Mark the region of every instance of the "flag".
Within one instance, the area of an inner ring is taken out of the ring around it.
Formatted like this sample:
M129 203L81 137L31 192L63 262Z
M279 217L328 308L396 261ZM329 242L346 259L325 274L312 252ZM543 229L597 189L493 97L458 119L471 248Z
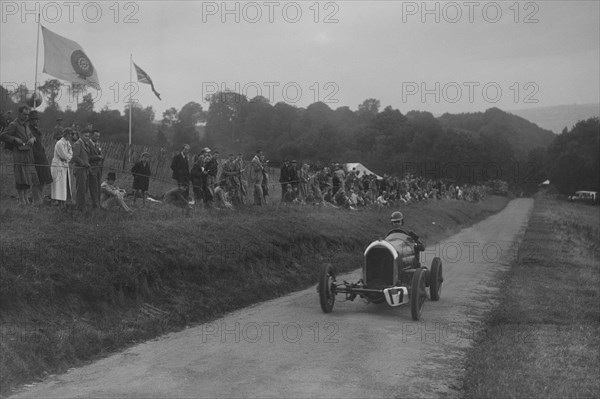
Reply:
M42 26L42 30L44 43L44 65L43 72L60 79L85 85L91 85L99 89L99 82L97 73L90 59L88 58L80 44L54 33Z
M134 66L136 71L137 77L139 82L151 85L151 88L154 93L159 99L160 100L162 100L159 93L155 90L152 80L147 73L134 63L133 64Z

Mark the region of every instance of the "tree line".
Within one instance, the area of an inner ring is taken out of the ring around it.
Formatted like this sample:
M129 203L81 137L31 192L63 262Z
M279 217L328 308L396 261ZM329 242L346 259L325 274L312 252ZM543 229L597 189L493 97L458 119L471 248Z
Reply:
M533 190L548 177L563 191L578 189L594 189L593 181L598 182L598 139L597 118L582 122L558 136L524 119L495 108L483 112L445 115L438 117L423 111L410 111L405 114L389 105L382 110L378 99L368 98L354 111L346 106L333 109L323 102L316 102L303 109L283 102L272 105L268 99L260 96L250 99L239 93L228 91L214 94L205 98L209 105L207 111L196 101L187 102L180 110L173 108L165 110L160 121L156 121L154 109L136 104L132 107L132 135L134 144L153 145L175 151L185 143L190 144L194 153L205 147L217 148L223 153L232 152L250 154L261 148L275 165L286 159L296 159L315 164L327 164L331 162L360 162L376 173L402 175L406 173L461 183L472 183L499 179L506 180L514 188ZM69 124L74 123L84 126L89 123L102 132L103 140L122 142L128 141L129 107L121 111L105 107L97 111L90 94L83 95L75 108L61 109L56 100L59 81L50 79L37 89L45 94L46 106L40 125L44 131L52 129L55 119L60 116ZM27 87L21 87L10 92L0 86L3 114L26 99ZM589 148L597 149L594 155Z

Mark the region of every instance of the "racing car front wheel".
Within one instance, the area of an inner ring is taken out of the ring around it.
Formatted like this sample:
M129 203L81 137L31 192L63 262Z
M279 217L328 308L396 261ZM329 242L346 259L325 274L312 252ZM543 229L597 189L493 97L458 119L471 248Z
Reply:
M426 292L426 274L425 269L421 268L417 268L414 272L411 285L410 301L411 313L412 319L416 321L420 319L425 300L427 295Z
M323 266L319 282L319 292L320 304L322 309L324 313L329 313L332 311L335 301L335 272L331 264L325 264Z
M432 301L437 301L440 299L442 282L443 282L442 267L442 263L440 257L435 257L432 262L432 263L429 275L429 285L430 297Z

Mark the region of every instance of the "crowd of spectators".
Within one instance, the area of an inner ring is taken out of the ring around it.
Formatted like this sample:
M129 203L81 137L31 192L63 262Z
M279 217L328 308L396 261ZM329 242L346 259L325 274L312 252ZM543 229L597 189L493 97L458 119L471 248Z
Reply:
M282 201L288 203L311 204L325 204L353 209L366 206L388 206L397 207L402 204L427 200L447 198L471 201L485 200L486 186L482 185L459 185L441 180L427 179L407 174L403 177L393 176L386 174L382 177L355 168L347 170L344 165L335 162L329 166L315 168L305 163L298 169L296 160L291 162L284 161L281 172L279 181L282 187Z
M38 206L43 202L40 194L45 184L50 184L51 200L57 204L72 203L76 209L83 210L90 199L92 208L106 209L118 206L130 214L133 210L124 200L131 195L134 205L139 197L145 206L147 198L187 209L197 206L231 209L243 204L263 205L269 202L269 162L259 149L249 162L244 160L242 154L229 154L227 158L221 160L219 152L206 147L193 156L187 143L173 156L170 166L177 186L158 196L148 194L151 178L150 153L144 152L130 170L133 181L130 193L116 186L114 172L109 173L102 183L104 157L99 143L100 132L89 126L82 130L75 127L64 128L60 117L50 135L56 140L51 164L47 161L37 123L39 117L36 111L22 105L16 119L3 129L0 140L5 142L5 148L12 149L15 168L15 183L20 203L29 203L27 193L31 188L34 204ZM279 172L278 182L281 187L281 204L324 205L352 209L374 206L391 206L396 208L404 204L435 199L449 198L470 201L479 201L485 199L486 185L461 185L441 180L427 179L407 174L403 177L387 175L381 177L367 171L349 170L337 162L323 167L290 160L284 160Z

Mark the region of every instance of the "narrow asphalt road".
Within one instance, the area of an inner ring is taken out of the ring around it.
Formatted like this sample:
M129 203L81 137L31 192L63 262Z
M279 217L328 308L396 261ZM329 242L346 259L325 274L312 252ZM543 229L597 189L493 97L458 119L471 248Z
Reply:
M444 278L441 298L439 302L426 301L421 321L412 322L409 306L366 305L361 299L343 303L339 294L332 314L322 314L316 290L312 288L237 311L221 319L147 342L93 363L21 390L14 398L225 398L248 397L297 398L384 397L428 397L457 395L464 369L465 354L481 324L482 318L493 306L493 295L498 288L498 274L506 270L515 257L533 206L532 199L515 199L504 210L426 250L424 263L429 266L434 255L442 257ZM360 276L360 270L338 278L356 282Z

